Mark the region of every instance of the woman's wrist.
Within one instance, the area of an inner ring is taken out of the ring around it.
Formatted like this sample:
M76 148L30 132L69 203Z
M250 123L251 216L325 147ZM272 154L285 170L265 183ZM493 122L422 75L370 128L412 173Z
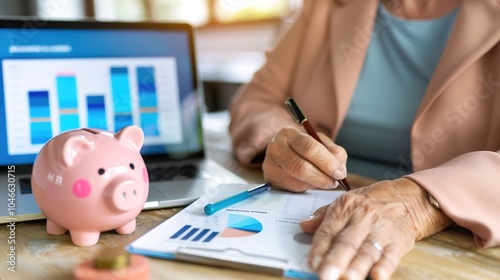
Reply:
M403 202L416 229L416 240L420 240L440 231L455 223L441 210L432 205L430 201L428 192L417 183L409 178L400 178L395 180L395 182L402 194Z

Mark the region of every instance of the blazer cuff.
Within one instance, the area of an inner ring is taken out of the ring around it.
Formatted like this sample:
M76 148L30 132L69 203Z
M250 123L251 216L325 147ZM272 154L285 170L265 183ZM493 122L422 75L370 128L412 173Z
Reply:
M461 155L435 168L420 171L404 176L415 181L435 198L439 203L441 209L457 224L471 230L474 234L476 245L480 247L490 247L500 245L500 220L497 215L500 211L500 172L500 154L495 152L481 151Z

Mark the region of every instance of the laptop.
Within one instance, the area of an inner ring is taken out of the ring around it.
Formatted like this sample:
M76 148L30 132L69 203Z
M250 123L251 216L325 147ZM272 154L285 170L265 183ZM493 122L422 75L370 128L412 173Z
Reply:
M150 190L144 209L152 209L181 206L189 204L217 185L224 183L246 183L243 179L217 163L206 158L205 141L202 128L202 116L205 110L203 96L197 74L193 30L190 25L179 23L158 23L77 21L67 22L61 21L0 19L0 55L0 171L0 223L38 219L44 218L31 193L30 176L32 165L38 152L49 139L67 130L89 127L116 132L127 125L136 124L144 130L145 140L141 153L148 168L150 180Z

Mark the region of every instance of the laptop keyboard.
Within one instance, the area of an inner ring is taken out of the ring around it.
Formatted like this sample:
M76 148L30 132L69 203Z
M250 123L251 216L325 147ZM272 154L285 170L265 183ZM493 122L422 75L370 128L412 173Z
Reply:
M19 181L19 185L21 194L28 194L32 193L31 183L31 179L29 178L20 178Z
M180 180L193 179L199 177L198 166L191 164L181 165L183 166L156 167L152 167L148 168L149 180L152 182L165 181ZM23 178L19 179L20 194L28 194L32 193L31 182L31 178Z
M198 173L198 167L192 164L181 165L183 166L155 167L148 167L149 180L152 182L162 181L181 180L192 179L197 177Z

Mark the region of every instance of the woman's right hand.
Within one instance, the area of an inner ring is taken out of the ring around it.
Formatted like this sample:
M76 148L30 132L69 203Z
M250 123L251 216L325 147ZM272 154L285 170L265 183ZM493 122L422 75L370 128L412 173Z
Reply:
M338 181L346 177L346 170L345 165L347 158L347 153L343 148L337 145L328 137L321 133L317 133L324 144L318 142L311 136L301 131L298 128L286 127L278 132L267 147L266 154L263 164L264 177L265 181L270 183L274 187L284 189L295 192L303 192L311 188L332 189L338 186Z

